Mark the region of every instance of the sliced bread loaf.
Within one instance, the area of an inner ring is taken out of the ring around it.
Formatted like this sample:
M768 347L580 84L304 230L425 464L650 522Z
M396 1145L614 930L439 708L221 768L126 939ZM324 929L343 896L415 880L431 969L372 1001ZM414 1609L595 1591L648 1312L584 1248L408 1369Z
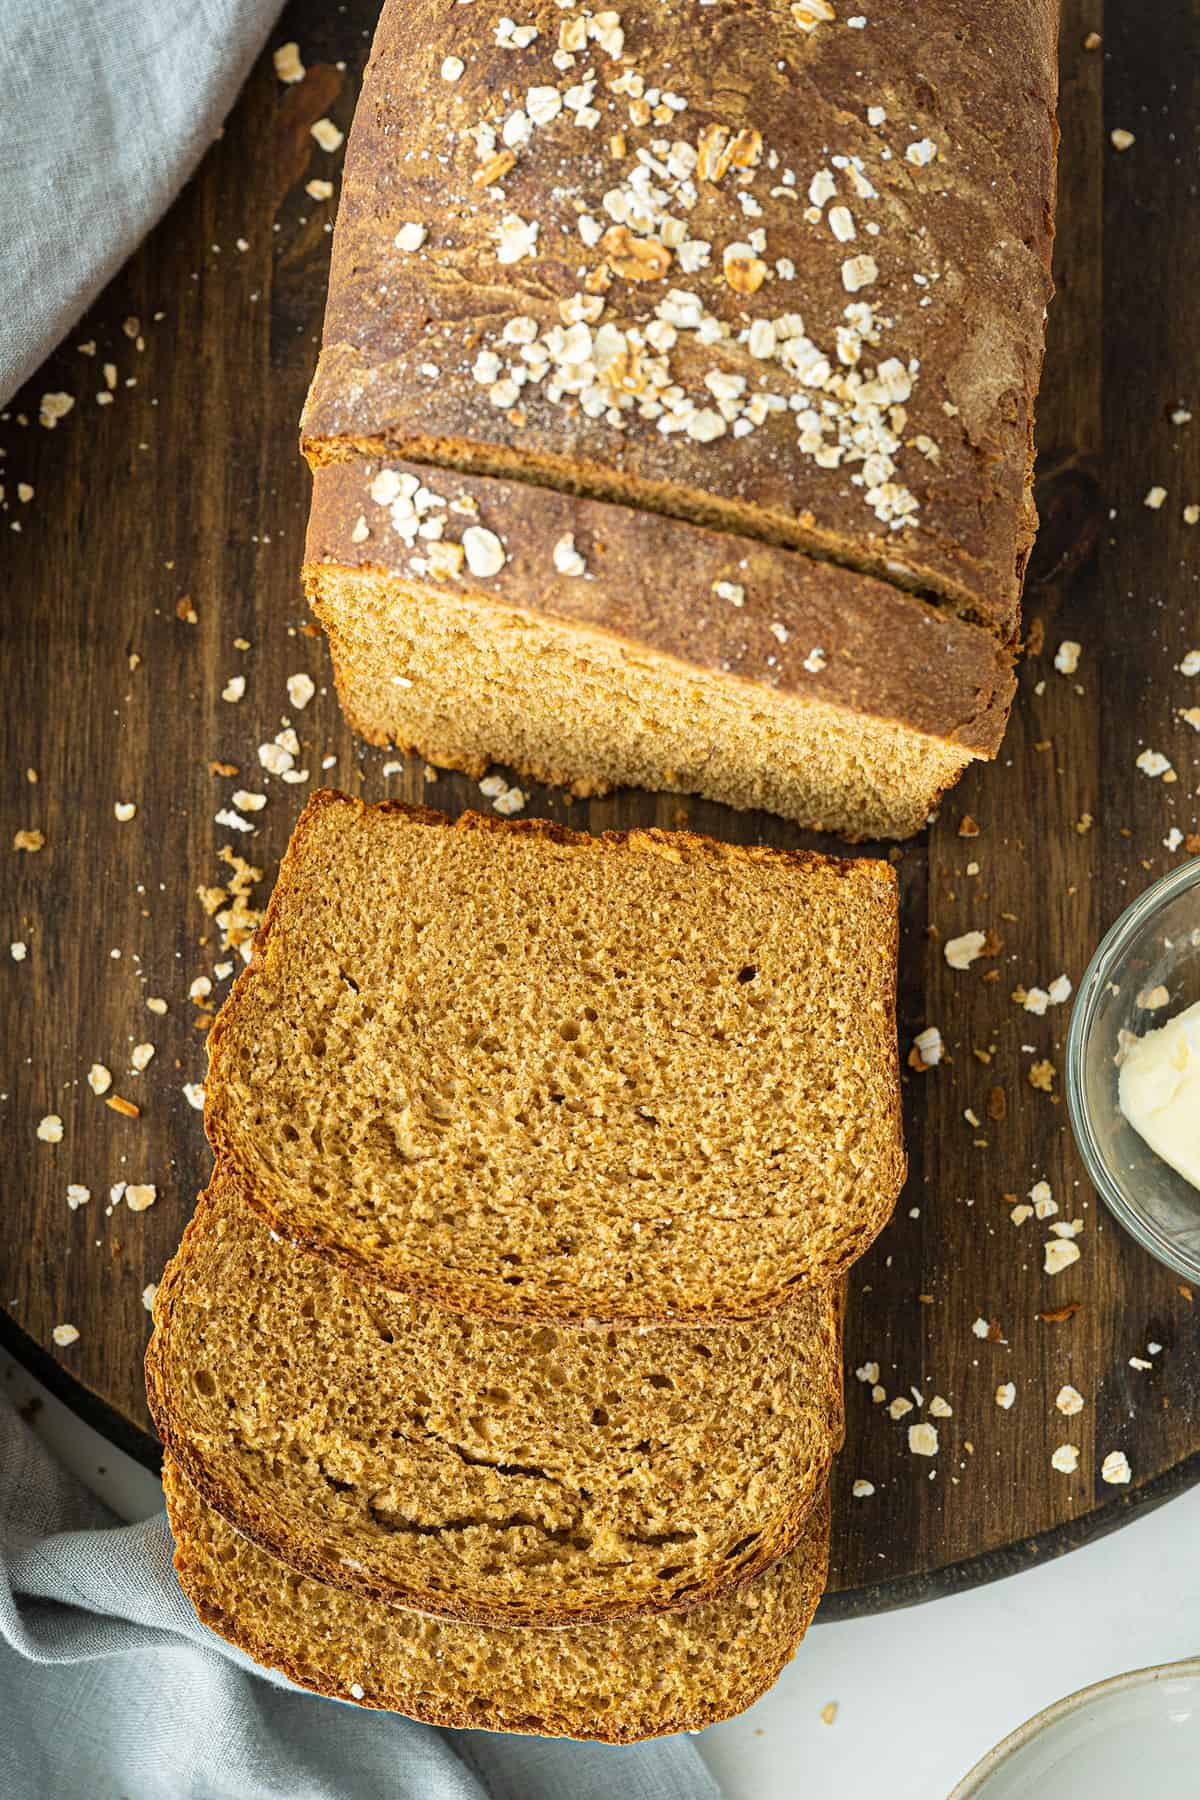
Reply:
M369 808L334 793L319 793L299 821L252 957L211 1032L206 1121L213 1148L236 1169L243 1194L278 1231L385 1285L495 1318L689 1323L764 1314L800 1288L835 1282L886 1222L904 1174L893 1006L897 935L896 876L887 864L725 845L684 833L634 832L591 838L539 821L458 820L394 804Z
M168 1455L163 1474L169 1521L176 1541L175 1565L182 1587L204 1623L258 1661L318 1692L437 1724L625 1742L708 1725L745 1709L775 1681L807 1630L826 1578L830 1508L824 1496L796 1549L757 1580L691 1611L553 1630L484 1627L441 1621L369 1601L294 1573L239 1535L205 1504Z
M739 808L761 808L857 839L915 833L969 761L996 754L1013 690L1012 645L980 626L872 578L785 549L647 513L505 481L368 460L335 463L315 471L304 575L306 590L329 639L341 701L356 733L479 776L492 761L585 795L624 785L699 793ZM494 567L465 556L482 531L495 539ZM416 533L432 525L442 534L434 542Z
M665 1610L701 1600L749 1578L791 1548L825 1485L842 1430L840 1294L816 1289L750 1327L568 1330L467 1319L364 1283L273 1237L218 1173L160 1283L146 1368L150 1405L165 1444L208 1501L249 1538L302 1572L393 1604L486 1623L551 1624Z

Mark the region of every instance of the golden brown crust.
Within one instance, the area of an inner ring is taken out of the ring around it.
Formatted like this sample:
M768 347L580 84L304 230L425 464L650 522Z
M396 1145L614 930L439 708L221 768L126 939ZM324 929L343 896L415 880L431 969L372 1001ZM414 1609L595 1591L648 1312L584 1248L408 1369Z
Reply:
M510 1288L466 1290L460 1278L430 1269L415 1271L385 1266L352 1246L336 1243L299 1223L240 1163L235 1135L225 1120L223 1063L225 1039L238 1030L264 972L267 946L288 901L290 886L308 850L308 838L321 814L332 807L402 817L431 828L526 836L561 845L589 845L614 854L628 843L645 844L672 860L691 855L711 861L781 864L799 869L816 867L844 879L866 879L875 884L880 908L878 927L887 937L880 1001L887 1017L895 1014L894 976L899 940L896 873L890 864L876 859L839 859L806 850L729 844L684 831L663 831L656 828L606 832L594 837L544 819L502 819L468 812L453 821L433 809L387 800L373 806L329 788L313 794L295 826L246 968L240 973L208 1034L209 1076L206 1086L205 1130L218 1163L223 1164L242 1201L258 1213L280 1237L348 1272L398 1292L426 1298L446 1310L501 1322L515 1318L572 1325L695 1325L757 1318L776 1310L815 1278L795 1278L779 1291L749 1295L707 1310L673 1310L644 1293L596 1312L580 1297L540 1298L525 1288L518 1299ZM820 1270L819 1285L839 1281L870 1246L887 1221L906 1174L897 1044L893 1033L880 1048L879 1084L887 1099L876 1177L881 1198L868 1223L845 1232L837 1259Z
M383 1604L453 1621L484 1626L534 1626L545 1629L688 1610L745 1586L790 1551L801 1538L827 1487L833 1457L844 1433L841 1357L841 1335L845 1298L841 1283L833 1292L832 1346L823 1370L828 1387L816 1400L830 1427L819 1461L794 1501L759 1533L751 1552L686 1591L672 1590L663 1601L565 1604L553 1610L521 1603L482 1605L468 1595L381 1581L363 1566L352 1566L319 1539L301 1540L289 1531L279 1512L247 1489L235 1490L212 1471L200 1446L188 1430L181 1402L171 1383L167 1350L191 1272L208 1250L222 1212L241 1203L233 1171L219 1166L160 1281L154 1304L154 1329L144 1357L148 1409L164 1446L208 1506L250 1542L281 1563L313 1579Z
M949 596L1015 637L1017 596L1031 533L1026 457L1039 372L1052 236L1057 7L1049 0L1005 8L969 0L893 6L854 30L847 7L811 33L798 28L787 0L722 0L701 10L685 0L625 6L617 55L591 43L565 71L551 60L563 14L550 0L532 0L525 13L541 34L528 48L498 48L492 11L436 0L393 0L382 15L347 156L322 354L305 417L306 448L314 462L386 447L431 461L519 474L809 548ZM645 323L668 288L694 292L731 338L698 344L686 331L668 354L671 379L702 406L708 370L760 377L737 337L752 318L802 314L806 335L832 359L848 301L869 301L877 326L860 366L893 360L916 375L890 458L919 511L894 530L866 502L853 447L831 468L800 449L792 417L775 413L745 436L700 442L630 408L618 422L554 398L549 382L526 381L514 404L494 403L472 369L511 317L533 317L544 331L606 253L579 238L579 208L609 225L603 202L647 150L690 239L712 246L707 266L648 281L627 280L614 254L604 317L624 328ZM580 131L567 111L534 129L486 184L471 127L488 118L501 130L531 86L577 83L594 67L596 128ZM693 145L710 128L761 134L758 162L680 192L651 145L681 138ZM722 249L763 231L763 281L751 298L723 280ZM638 125L627 84L631 73L686 100L686 110ZM532 253L500 265L495 236L506 214L540 227ZM847 244L831 228L833 194L806 208L810 181L823 169L852 217L856 237ZM851 295L842 265L866 251L878 275ZM423 224L427 241L410 252L393 243L404 223ZM456 82L439 76L447 53L466 65Z
M470 1709L443 1702L435 1704L396 1678L367 1692L326 1669L312 1666L288 1639L288 1620L282 1616L272 1637L249 1626L244 1617L214 1602L202 1545L188 1528L187 1513L194 1505L183 1476L168 1453L163 1472L169 1523L176 1540L174 1565L185 1594L204 1623L264 1666L274 1668L299 1686L364 1707L398 1712L430 1724L451 1728L480 1728L619 1743L703 1728L750 1706L771 1687L803 1638L818 1605L826 1577L829 1529L829 1503L827 1491L812 1516L805 1542L792 1552L799 1589L792 1599L790 1628L782 1639L758 1646L758 1667L732 1706L720 1707L698 1692L694 1707L666 1718L634 1720L615 1728L605 1728L582 1713L573 1715L544 1705L518 1709L477 1696L482 1704ZM600 1625L596 1632L611 1632L613 1627ZM588 1625L567 1628L587 1633Z
M508 559L493 578L477 581L465 567L444 584L484 603L602 633L636 655L651 653L763 688L895 723L982 757L996 754L1015 687L1012 643L998 643L992 633L875 579L777 547L663 517L513 482L432 470L390 459L333 464L316 470L306 549L306 587L328 629L319 597L323 570L330 565L416 581L428 545L406 543L369 490L381 467L421 479L448 504L446 541L458 541L463 526L482 525L500 536ZM559 573L552 547L568 535L587 564L586 578Z

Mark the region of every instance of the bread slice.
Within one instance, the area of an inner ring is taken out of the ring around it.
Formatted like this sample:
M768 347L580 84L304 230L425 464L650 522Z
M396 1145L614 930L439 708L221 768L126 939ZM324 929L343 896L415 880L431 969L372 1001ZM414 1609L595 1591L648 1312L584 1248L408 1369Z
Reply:
M555 1735L622 1743L706 1726L744 1710L773 1684L798 1647L815 1611L827 1575L829 1500L823 1497L796 1549L754 1582L687 1612L553 1630L486 1627L441 1621L378 1604L293 1573L242 1537L205 1504L168 1455L162 1472L169 1520L176 1544L175 1565L183 1590L205 1624L257 1660L313 1691L439 1725Z
M587 837L542 821L458 820L392 803L372 808L330 791L314 795L297 826L254 951L211 1032L206 1124L215 1151L236 1169L245 1196L278 1231L385 1285L491 1318L688 1323L763 1315L802 1287L830 1285L862 1253L888 1217L904 1174L893 1006L897 936L896 881L888 864L725 845L685 833L633 832Z
M753 1576L792 1547L825 1486L842 1430L840 1292L809 1292L752 1327L575 1330L474 1321L374 1288L273 1237L218 1172L160 1283L146 1367L151 1409L165 1444L209 1503L264 1549L304 1573L392 1604L477 1622L548 1625L660 1611L698 1602Z
M389 0L381 15L346 155L321 354L302 429L312 463L383 453L605 499L811 552L947 601L1010 639L1034 522L1027 482L1050 277L1054 187L1057 0L935 0L887 7L862 30L849 7L762 0L627 0L618 12L564 13L554 0L531 0L520 16L530 41L504 41L489 10L430 0Z
M908 836L922 827L944 790L973 759L995 756L1014 688L1012 643L916 596L786 549L621 507L503 481L370 460L334 463L315 472L304 574L306 591L330 642L341 701L357 734L481 776L492 761L585 795L624 785L695 792L739 808L764 808L802 824L856 838ZM493 575L475 576L461 548L471 530L493 531L504 559ZM418 538L413 494L440 538Z

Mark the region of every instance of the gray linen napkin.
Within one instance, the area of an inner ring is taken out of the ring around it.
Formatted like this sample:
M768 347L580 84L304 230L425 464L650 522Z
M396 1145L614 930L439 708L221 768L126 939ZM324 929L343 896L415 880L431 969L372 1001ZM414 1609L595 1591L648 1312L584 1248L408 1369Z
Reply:
M7 1800L312 1800L625 1800L719 1800L718 1789L686 1737L628 1748L437 1729L308 1695L277 1676L265 1674L198 1622L177 1584L165 1516L124 1527L53 1456L0 1397L0 1794Z
M279 9L279 0L0 0L0 115L3 119L4 177L0 184L0 404L4 403L58 343L163 212L190 175L222 123Z

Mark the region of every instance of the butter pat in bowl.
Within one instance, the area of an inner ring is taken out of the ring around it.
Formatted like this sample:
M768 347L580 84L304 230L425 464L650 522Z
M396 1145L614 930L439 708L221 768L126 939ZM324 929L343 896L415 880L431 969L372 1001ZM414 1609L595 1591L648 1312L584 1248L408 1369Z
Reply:
M1196 858L1153 885L1125 911L1103 939L1080 983L1069 1027L1066 1054L1066 1093L1072 1128L1091 1180L1115 1217L1150 1253L1185 1277L1200 1282L1200 860Z

